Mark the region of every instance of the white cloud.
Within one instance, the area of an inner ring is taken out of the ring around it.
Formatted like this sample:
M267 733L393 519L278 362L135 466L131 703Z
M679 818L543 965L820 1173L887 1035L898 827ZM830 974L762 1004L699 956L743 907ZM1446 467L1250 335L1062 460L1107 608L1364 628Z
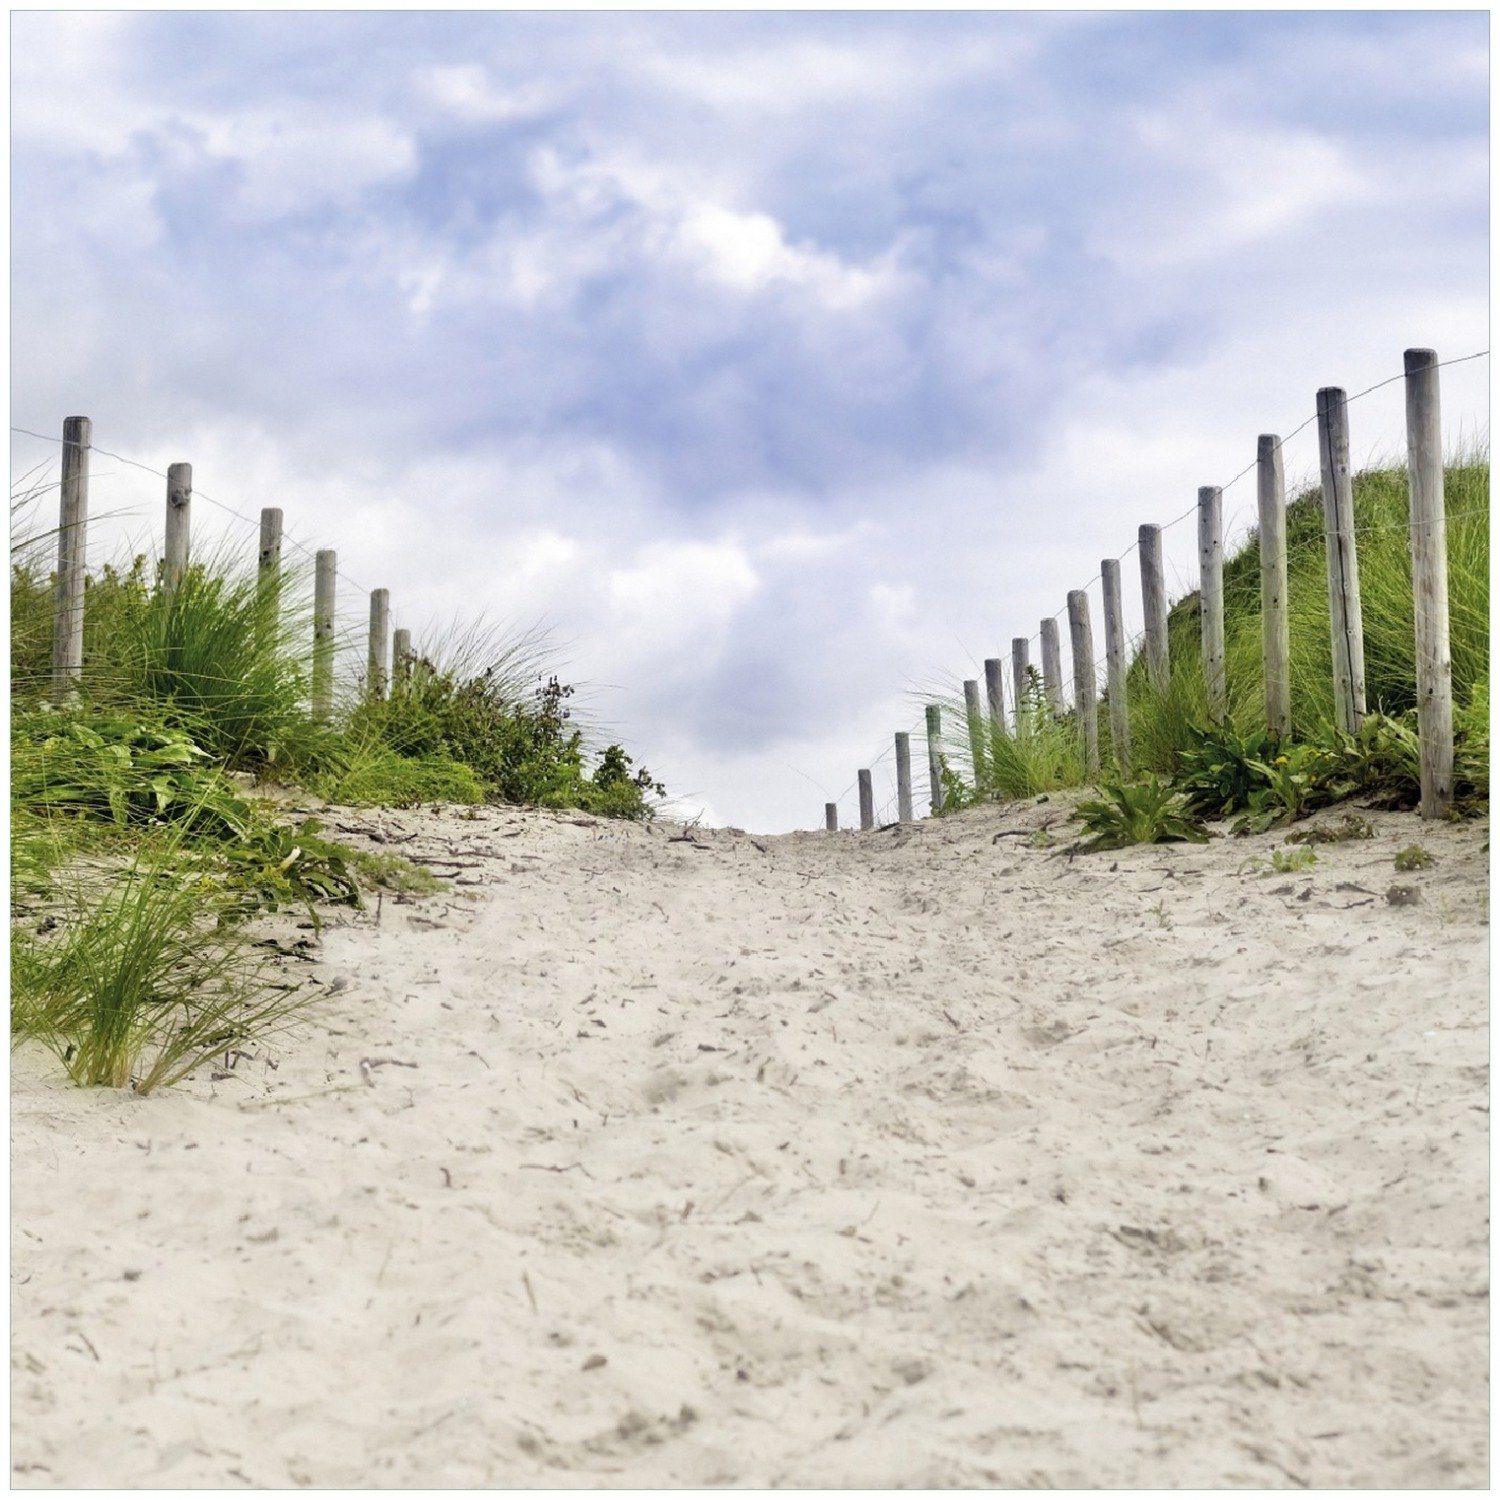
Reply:
M397 618L420 631L461 614L555 625L573 677L617 684L601 712L673 790L710 794L715 812L756 829L804 825L921 711L906 689L999 653L1135 537L1250 461L1255 435L1300 421L1320 383L1357 387L1394 371L1405 343L1465 354L1486 340L1483 19L855 16L433 17L17 16L14 317L17 420L50 431L64 411L89 411L101 442L158 465L191 459L204 489L250 514L269 501L310 545L334 544L350 580L340 617L357 640L368 585L390 586ZM1355 450L1400 447L1399 385L1359 403ZM160 482L100 467L99 505L137 501L141 527L159 525ZM1443 371L1449 429L1487 409L1484 363ZM1167 555L1191 579L1192 527L1181 526ZM236 527L207 506L194 525ZM58 54L76 86L54 87Z
M371 187L400 180L411 174L418 158L411 133L384 117L314 110L300 104L296 109L281 108L185 117L202 133L208 157L233 167L242 175L234 207L248 218L273 219L310 209L325 209L353 204Z
M889 262L873 268L846 264L838 256L814 247L789 245L782 228L768 213L736 211L708 203L684 209L677 237L688 258L726 286L749 294L780 286L803 290L826 306L839 310L856 308L894 285L894 269Z
M501 84L480 64L433 65L420 68L413 74L413 88L419 98L443 112L470 123L508 123L532 119L558 106L564 95L561 89L546 83L534 82L519 86Z

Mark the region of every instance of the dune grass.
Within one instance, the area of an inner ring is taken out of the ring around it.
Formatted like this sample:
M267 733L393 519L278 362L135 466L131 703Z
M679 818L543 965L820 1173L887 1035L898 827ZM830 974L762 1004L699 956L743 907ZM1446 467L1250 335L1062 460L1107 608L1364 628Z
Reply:
M1489 476L1487 451L1459 454L1445 473L1457 774L1461 789L1473 798L1488 796ZM1371 712L1414 723L1416 689L1407 482L1404 469L1391 467L1359 473L1353 482L1364 630L1367 704ZM1071 713L1054 720L1035 691L1024 706L1022 731L1002 735L989 725L980 766L974 767L961 693L950 690L936 699L944 705L945 760L966 793L949 804L1023 797L1085 783L1080 727ZM1297 494L1287 509L1288 597L1291 648L1292 742L1330 738L1334 714L1321 496L1317 488ZM1196 592L1178 601L1169 612L1170 676L1160 691L1151 685L1142 651L1135 652L1127 677L1132 776L1173 778L1197 731L1210 724L1200 645L1199 599ZM1264 725L1258 537L1253 535L1224 562L1227 729L1247 737ZM1117 775L1106 695L1101 695L1098 720L1102 776Z
M12 1037L40 1041L57 1055L75 1083L132 1088L141 1095L173 1083L211 1057L265 1038L296 1014L306 1001L298 986L274 980L239 930L216 920L210 889L186 878L177 846L153 847L122 868L71 877L51 904L47 934L12 927Z
M430 890L419 876L339 847L311 819L292 827L244 787L251 776L302 785L333 800L381 806L512 801L642 818L661 789L614 744L596 750L572 712L571 691L550 672L545 640L535 633L455 629L432 641L382 700L366 698L356 671L343 674L351 689L326 723L310 713L311 623L306 576L287 566L273 588L262 582L249 549L200 552L170 593L143 556L99 568L87 580L83 674L64 702L51 702L52 583L47 570L55 539L26 526L13 525L11 612L12 1034L50 1046L75 1082L152 1090L176 1081L210 1057L280 1031L315 997L275 979L242 935L247 916L284 907L302 908L318 926L330 904L358 902L360 887Z

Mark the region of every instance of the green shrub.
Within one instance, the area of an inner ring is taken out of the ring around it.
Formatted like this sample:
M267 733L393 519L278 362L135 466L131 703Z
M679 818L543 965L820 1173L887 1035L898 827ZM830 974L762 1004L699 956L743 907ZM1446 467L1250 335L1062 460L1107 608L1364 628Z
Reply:
M1184 841L1207 843L1209 836L1201 821L1193 815L1180 795L1156 777L1149 777L1137 784L1106 783L1101 787L1102 799L1081 802L1075 812L1089 838L1088 848L1113 849L1133 844Z
M1336 796L1358 795L1369 800L1370 805L1394 809L1415 807L1420 799L1420 747L1416 724L1416 714L1415 709L1399 716L1371 712L1354 735L1334 732L1324 740L1329 743L1337 766L1330 776L1330 788Z
M1395 870L1405 873L1429 867L1435 863L1434 856L1420 845L1413 844L1395 854L1393 862Z
M253 823L253 811L231 782L186 731L148 722L117 710L86 711L17 711L12 720L12 805L38 814L70 814L134 826L180 823L215 837L242 837Z
M170 724L186 728L209 754L230 767L295 769L319 763L332 747L330 731L314 723L308 709L311 630L296 630L280 606L294 579L284 576L280 593L263 588L254 573L226 557L190 566L171 594L148 583L141 557L127 574L107 568L89 586L86 603L84 691L98 702L154 711Z
M485 798L500 802L558 808L575 807L610 816L641 818L650 812L650 796L665 794L646 769L631 771L631 760L617 744L606 747L591 775L582 730L573 723L569 701L575 691L552 676L527 696L518 696L512 674L489 669L463 677L423 656L413 662L408 678L385 699L366 700L351 712L346 734L366 758L381 752L432 766L461 765L476 779ZM378 761L388 775L392 770L388 759Z
M1264 763L1275 758L1277 747L1276 738L1264 729L1242 736L1224 725L1205 729L1187 724L1184 746L1178 753L1174 785L1183 793L1190 809L1197 815L1210 818L1227 816L1248 807L1253 794L1267 785Z

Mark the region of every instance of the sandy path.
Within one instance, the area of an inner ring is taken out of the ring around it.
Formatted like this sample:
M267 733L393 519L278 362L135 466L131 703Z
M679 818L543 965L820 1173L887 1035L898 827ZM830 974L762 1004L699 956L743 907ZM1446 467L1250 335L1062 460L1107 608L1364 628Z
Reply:
M1423 829L1412 816L1378 816L1375 841L1326 847L1308 874L1270 877L1241 869L1270 839L1063 859L1012 834L1059 815L1055 802L879 834L758 839L488 810L474 820L374 815L371 828L420 831L406 851L464 850L454 897L394 904L328 931L320 977L347 981L319 1012L321 1027L263 1064L147 1101L60 1086L48 1058L23 1050L14 1080L14 1460L21 1485L1479 1485L1487 1474L1485 827ZM1419 837L1437 866L1397 878L1391 853ZM1420 905L1387 905L1396 878L1420 886Z

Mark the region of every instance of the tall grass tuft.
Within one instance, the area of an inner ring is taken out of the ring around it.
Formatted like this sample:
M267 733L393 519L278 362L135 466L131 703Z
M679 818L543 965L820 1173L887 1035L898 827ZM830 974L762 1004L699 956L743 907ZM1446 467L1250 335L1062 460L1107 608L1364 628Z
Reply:
M177 1081L209 1058L268 1035L306 1003L297 986L272 981L236 928L214 924L206 891L184 877L177 848L160 847L122 871L77 877L49 913L48 935L12 928L12 1031L15 1038L37 1039L55 1052L77 1084L131 1087L142 1095Z

